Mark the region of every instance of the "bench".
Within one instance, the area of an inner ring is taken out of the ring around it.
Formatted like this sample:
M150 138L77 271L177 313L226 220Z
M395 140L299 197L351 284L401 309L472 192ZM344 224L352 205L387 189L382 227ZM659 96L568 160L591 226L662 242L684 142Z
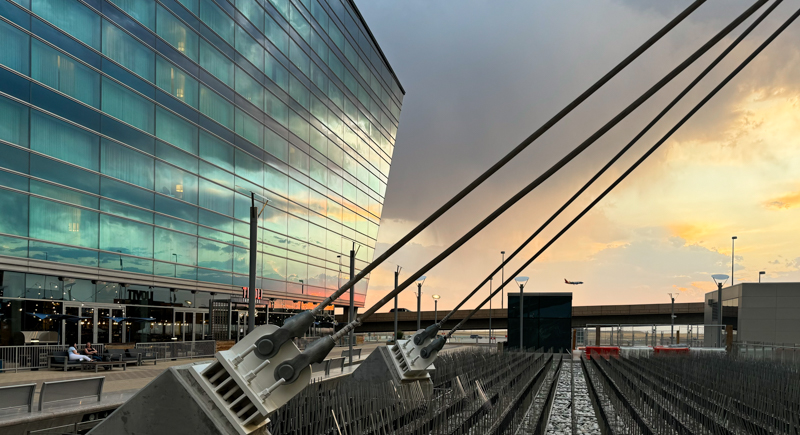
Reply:
M42 385L39 396L39 412L43 409L44 405L73 400L97 397L98 402L101 400L104 377L87 378L61 381L45 382Z
M48 363L48 368L60 368L66 371L70 368L80 368L81 361L77 360L70 360L69 356L67 351L58 351L49 356Z
M31 384L17 385L14 386L0 387L0 410L4 410L9 409L23 407L27 406L28 412L32 412L32 407L34 392L36 385L35 383Z
M341 371L343 371L345 363L345 358L338 358L334 359L328 360L329 362L328 375L334 368L338 367Z
M358 357L359 360L360 358L362 349L355 349L351 352L353 353L353 357ZM349 357L350 355L350 351L348 350L343 350L341 353L341 357Z
M81 370L90 370L94 369L95 373L98 373L98 368L102 366L107 370L112 370L116 366L121 366L126 371L127 363L120 361L82 361L81 364Z
M311 365L312 369L312 373L321 372L322 372L326 375L330 373L329 372L330 360L323 360L322 362L318 363L312 363Z

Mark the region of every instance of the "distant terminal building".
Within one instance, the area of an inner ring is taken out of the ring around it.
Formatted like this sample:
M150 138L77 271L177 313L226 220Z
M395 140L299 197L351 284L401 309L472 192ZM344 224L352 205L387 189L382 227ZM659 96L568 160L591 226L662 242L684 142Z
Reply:
M779 344L791 344L800 343L800 283L742 283L722 289L722 324L732 326L735 341L744 342L757 342ZM705 294L704 321L705 325L719 325L717 310L718 293L714 291ZM706 345L714 345L718 336L706 327Z
M273 323L328 296L347 277L350 247L357 244L357 271L373 259L404 92L353 0L0 0L0 317L0 345L17 344L24 331L59 331L61 343L186 340L209 338L209 301L232 301L231 323L237 331L246 321L239 309L247 297L251 192L269 200L260 217L256 295L260 297L257 324L264 323L267 305ZM356 306L365 304L367 279L355 287ZM145 324L133 318L155 318Z

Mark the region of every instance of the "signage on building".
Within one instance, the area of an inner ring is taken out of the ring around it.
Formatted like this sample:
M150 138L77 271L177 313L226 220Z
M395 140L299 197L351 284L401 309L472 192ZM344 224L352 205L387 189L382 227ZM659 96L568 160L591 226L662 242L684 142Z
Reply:
M262 299L262 289L258 288L256 288L254 293L254 297L256 301L258 301ZM242 298L246 300L249 300L249 287L242 287Z

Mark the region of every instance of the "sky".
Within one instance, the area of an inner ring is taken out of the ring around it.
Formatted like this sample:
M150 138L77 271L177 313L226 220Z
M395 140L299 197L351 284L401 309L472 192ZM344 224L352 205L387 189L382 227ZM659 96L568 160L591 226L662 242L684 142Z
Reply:
M800 20L786 31L643 164L520 275L531 277L525 292L574 292L573 305L669 303L668 293L678 293L677 302L698 302L714 287L710 274L731 272L731 236L737 236L734 259L735 283L758 281L758 271L766 271L763 281L800 281L800 71ZM376 249L378 256L570 102L691 3L687 1L623 0L556 2L513 0L498 2L470 0L359 0L355 1L406 91ZM369 307L393 289L393 272L399 265L401 281L437 255L492 211L577 146L753 3L739 0L708 0L702 7L499 172L372 273L366 302ZM501 251L512 252L634 136L756 17L759 12L607 134L430 272L423 286L422 310L433 310L432 294L440 294L439 311L453 308L501 262ZM786 0L733 52L603 177L503 270L507 278L649 148L799 7L800 0ZM400 307L416 309L415 291L408 289L400 295ZM465 307L476 307L490 292L485 287ZM585 282L579 286L566 286L564 279ZM499 295L491 302L496 309L502 304Z

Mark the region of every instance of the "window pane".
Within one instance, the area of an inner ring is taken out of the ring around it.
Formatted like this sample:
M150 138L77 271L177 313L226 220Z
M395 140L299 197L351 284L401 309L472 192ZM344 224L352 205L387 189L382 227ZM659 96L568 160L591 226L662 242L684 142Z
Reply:
M83 42L96 49L100 49L100 17L79 2L56 0L32 0L31 10L56 26Z
M115 4L135 19L147 27L153 29L155 21L155 5L153 2L137 0L111 0L111 2Z
M228 271L232 271L232 262L233 246L204 239L199 239L198 246L198 266Z
M233 203L234 191L223 188L223 187L202 179L200 181L200 197L199 206L230 216L233 214Z
M157 34L182 53L196 62L198 53L198 35L163 7L159 5L157 11Z
M264 93L266 97L264 111L284 127L288 126L288 108L285 103L268 91Z
M198 128L187 121L160 107L157 109L156 132L156 136L184 150L193 154L197 154Z
M153 190L154 182L154 159L146 155L131 149L107 140L103 140L101 154L101 173Z
M152 258L153 252L153 227L149 225L139 223L124 219L102 214L100 217L100 249L149 258Z
M28 115L29 111L27 107L19 104L8 99L0 97L0 139L12 143L28 147ZM5 50L0 50L1 57Z
M310 106L309 97L309 93L308 89L292 76L290 79L290 90L289 92L292 98L293 98L305 108L309 110Z
M92 170L99 170L99 137L89 132L38 112L34 110L31 121L31 148L54 157Z
M236 40L235 49L239 52L255 66L258 67L264 63L264 48L256 42L247 32L240 27L236 26Z
M0 21L0 40L3 41L3 48L0 52L0 63L6 66L26 75L29 74L29 55L30 37L5 22Z
M157 59L156 82L157 86L189 105L197 109L198 97L198 84L196 80L166 60L159 56Z
M102 110L110 115L115 117L133 126L152 134L154 133L154 104L142 97L116 83L109 79L104 77L103 81L102 104Z
M32 63L31 74L32 78L94 107L99 108L100 98L100 78L99 74L69 57L35 40L32 49Z
M290 122L289 127L291 131L305 142L309 142L309 127L308 122L299 115L293 111L290 111L290 115L289 120Z
M200 157L220 167L232 172L234 171L234 147L202 130L200 134Z
M255 80L241 69L237 67L235 73L235 90L246 99L260 109L263 109L264 100L263 96L264 90L260 83Z
M275 22L271 16L267 14L265 18L264 34L285 56L288 52L288 37L282 28Z
M262 147L263 143L262 137L263 129L260 123L240 109L236 107L236 122L235 129L236 133L257 146Z
M26 195L2 189L0 189L0 204L9 212L0 213L0 232L15 235L28 236L28 196Z
M236 152L236 175L259 185L263 184L263 176L262 171L263 165L259 160L248 154L237 149Z
M204 41L201 41L200 48L200 65L224 83L231 87L234 87L233 78L233 62L216 49L214 46Z
M269 129L265 129L265 149L274 156L284 162L288 162L288 144L287 140L281 137Z
M155 228L154 237L154 258L161 261L174 262L195 266L197 258L197 237L179 233L159 228Z
M264 73L284 91L288 90L288 72L279 62L270 55L265 55L265 62Z
M192 203L197 205L198 189L198 177L192 174L165 163L158 161L156 164L156 192Z
M30 237L61 243L91 248L97 248L98 240L98 213L33 197L30 200Z
M233 45L234 41L234 23L232 18L225 13L211 0L201 0L199 7L199 18L210 28L218 34L230 44Z
M265 12L258 4L255 0L236 0L236 6L242 13L246 17L260 30L263 32L264 28L264 18Z
M233 117L233 105L222 97L202 85L200 87L200 112L226 127L233 130L234 126Z
M137 41L123 31L104 19L103 22L103 42L102 52L109 57L147 80L152 82L154 77L154 72L155 56L154 52Z

